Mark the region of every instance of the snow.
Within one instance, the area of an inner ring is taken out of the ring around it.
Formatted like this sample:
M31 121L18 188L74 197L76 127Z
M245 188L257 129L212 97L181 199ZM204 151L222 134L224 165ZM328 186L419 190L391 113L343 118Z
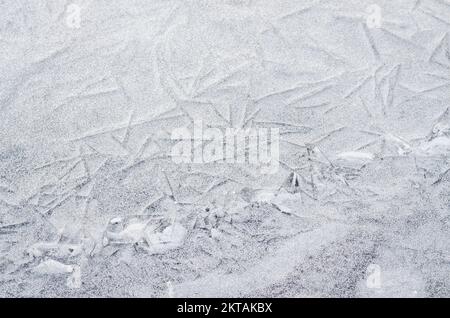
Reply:
M435 138L428 142L422 145L421 150L425 151L426 153L431 155L436 154L448 155L450 152L450 137L442 136Z
M337 156L338 158L350 161L362 161L362 162L366 161L370 161L374 159L374 158L373 154L364 152L360 152L352 151L354 152L349 152L339 153Z
M45 261L44 261L34 268L34 272L41 274L64 274L73 272L74 268L70 265L66 265L60 262L50 259Z

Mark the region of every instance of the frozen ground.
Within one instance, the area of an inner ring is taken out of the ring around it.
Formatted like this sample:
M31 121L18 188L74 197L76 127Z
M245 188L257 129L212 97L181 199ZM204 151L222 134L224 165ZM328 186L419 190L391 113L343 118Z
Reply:
M281 297L375 297L379 296L450 297L450 4L449 0L323 1L214 0L182 1L120 0L65 1L61 0L0 0L0 297L121 297L258 296ZM170 156L172 129L192 126L192 120L199 119L213 127L280 127L280 170L275 175L261 175L257 167L219 162L204 164L175 164Z

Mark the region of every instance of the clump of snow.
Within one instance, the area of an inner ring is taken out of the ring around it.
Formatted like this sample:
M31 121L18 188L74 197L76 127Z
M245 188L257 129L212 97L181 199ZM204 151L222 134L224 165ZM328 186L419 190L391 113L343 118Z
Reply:
M45 274L49 275L62 274L72 273L74 271L74 267L71 265L66 265L62 263L52 259L48 259L48 260L42 262L37 266L33 269L33 271L39 274Z
M115 244L126 244L145 243L146 245L142 246L145 250L152 254L157 253L162 253L171 249L177 248L183 244L186 234L186 230L182 225L175 223L168 225L161 224L161 220L147 219L144 217L138 218L132 218L126 221L117 218L110 221L111 226L107 229L105 236L104 245Z
M147 250L151 253L163 253L171 249L180 247L183 243L186 236L186 229L182 225L178 224L168 225L162 232L148 231L147 229L145 239L148 245Z

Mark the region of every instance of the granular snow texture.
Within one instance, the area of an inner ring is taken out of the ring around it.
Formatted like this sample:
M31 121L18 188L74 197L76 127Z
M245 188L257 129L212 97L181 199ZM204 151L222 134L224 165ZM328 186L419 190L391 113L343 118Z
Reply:
M0 297L450 297L450 2L446 0L318 0L314 1L260 0L35 0L0 0ZM211 162L176 163L172 155L172 132L178 128L194 129L195 121L211 128L278 128L280 133L278 170L271 174L263 173L260 166L248 163Z

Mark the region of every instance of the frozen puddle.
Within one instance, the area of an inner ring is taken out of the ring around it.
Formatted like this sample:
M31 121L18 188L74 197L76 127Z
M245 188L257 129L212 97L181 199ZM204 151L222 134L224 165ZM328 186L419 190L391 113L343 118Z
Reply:
M435 297L450 296L448 237L450 233L450 1L215 0L169 1L17 0L0 2L0 274L0 297L51 297L210 296L292 296L355 297L362 295ZM363 278L369 265L382 270L381 288L368 288Z
M220 275L212 273L206 275L200 279L176 285L173 288L176 297L243 297L285 279L291 273L292 273L297 265L306 260L309 255L313 254L331 243L344 237L350 230L348 226L340 224L327 224L320 228L312 231L300 234L287 241L272 254L267 255L255 265L238 274Z

